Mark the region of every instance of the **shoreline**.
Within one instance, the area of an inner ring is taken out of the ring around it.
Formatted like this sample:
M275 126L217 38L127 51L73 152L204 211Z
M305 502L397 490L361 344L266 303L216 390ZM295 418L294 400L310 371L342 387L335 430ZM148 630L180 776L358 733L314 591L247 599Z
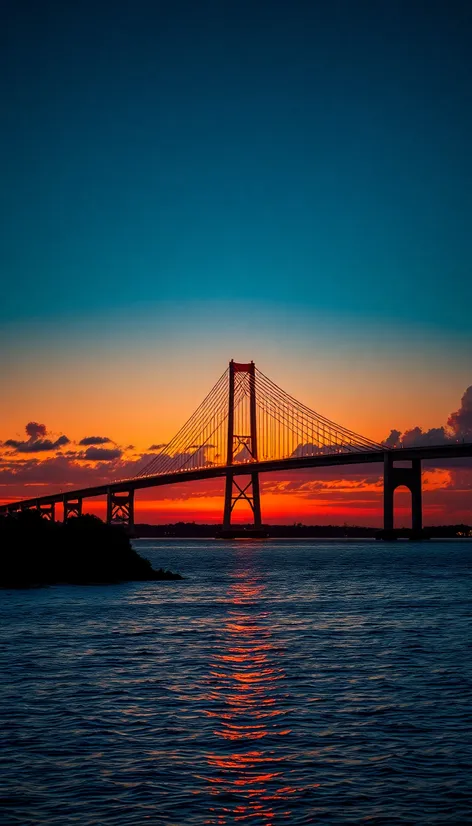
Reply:
M230 539L224 539L216 537L186 536L145 536L140 537L131 537L131 542L152 541L180 541L205 542L213 542L221 544L232 542L241 542L245 543L252 542L262 543L269 542L285 542L289 541L300 543L317 541L326 542L349 542L353 543L362 542L370 542L375 543L378 541L374 536L360 537L338 537L328 536L298 537L292 536L282 537L282 536L258 538L246 537L241 537ZM466 537L452 536L450 537L431 537L427 542L449 542L453 541L462 542L472 542L472 537ZM422 542L422 540L412 540L407 537L399 536L397 542Z

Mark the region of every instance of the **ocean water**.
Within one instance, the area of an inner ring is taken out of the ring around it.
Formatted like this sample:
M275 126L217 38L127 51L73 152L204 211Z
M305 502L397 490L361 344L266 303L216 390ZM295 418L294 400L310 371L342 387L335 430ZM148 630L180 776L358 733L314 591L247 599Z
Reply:
M471 639L472 583L472 543L465 541L414 543L292 541L242 542L137 540L136 547L156 565L181 571L185 581L80 587L68 586L0 592L0 823L42 826L153 824L272 826L280 824L472 824Z

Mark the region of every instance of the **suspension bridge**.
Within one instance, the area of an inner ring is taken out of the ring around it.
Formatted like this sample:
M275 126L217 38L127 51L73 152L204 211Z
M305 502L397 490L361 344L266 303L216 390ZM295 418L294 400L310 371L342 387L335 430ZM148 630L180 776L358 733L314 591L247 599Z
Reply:
M392 532L394 525L394 490L403 484L411 491L413 532L420 533L422 528L422 460L472 457L472 443L453 443L419 447L390 449L333 422L296 400L260 371L253 362L240 363L232 361L198 408L168 444L132 478L118 480L111 483L16 501L0 506L0 513L14 513L32 507L51 520L56 519L56 505L63 505L63 520L82 515L84 498L107 496L107 522L125 524L131 531L134 524L134 500L136 491L147 488L221 477L226 480L223 513L223 535L233 536L232 515L235 507L242 499L249 504L253 518L254 533L262 532L261 500L259 478L261 473L353 464L382 463L384 483L384 530Z

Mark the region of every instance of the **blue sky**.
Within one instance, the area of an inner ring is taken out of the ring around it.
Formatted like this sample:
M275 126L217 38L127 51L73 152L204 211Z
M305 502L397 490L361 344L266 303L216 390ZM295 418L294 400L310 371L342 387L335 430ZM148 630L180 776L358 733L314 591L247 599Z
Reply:
M18 1L4 11L1 94L4 102L4 126L0 138L3 161L1 263L4 282L0 312L1 322L51 319L89 316L176 301L227 304L242 299L248 306L289 307L294 311L431 327L443 335L470 334L471 268L471 56L472 8L468 2L242 2L91 2L71 3Z

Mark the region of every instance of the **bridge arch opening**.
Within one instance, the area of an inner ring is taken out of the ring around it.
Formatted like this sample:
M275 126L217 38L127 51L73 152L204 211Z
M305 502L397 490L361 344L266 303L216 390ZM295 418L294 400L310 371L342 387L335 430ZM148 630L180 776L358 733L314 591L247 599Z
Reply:
M412 492L408 486L403 484L396 487L393 494L393 515L394 529L398 529L403 528L412 529L413 525L413 503Z

